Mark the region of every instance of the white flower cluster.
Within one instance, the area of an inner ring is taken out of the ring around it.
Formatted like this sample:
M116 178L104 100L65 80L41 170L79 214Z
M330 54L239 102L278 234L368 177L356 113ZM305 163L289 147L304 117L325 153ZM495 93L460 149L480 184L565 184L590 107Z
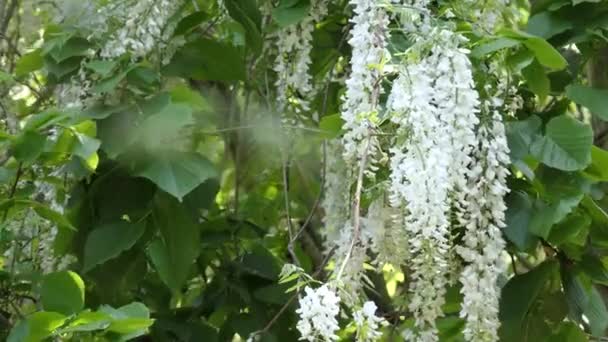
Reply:
M378 122L377 114L378 110L378 103L381 87L382 65L388 57L386 49L389 19L384 7L380 6L382 2L370 0L351 0L350 4L354 6L354 16L351 20L353 27L351 33L351 37L348 41L352 48L351 71L346 83L346 90L343 100L343 107L341 116L344 121L345 133L343 139L345 160L350 161L358 160L362 155L368 153L368 145L361 142L366 139L370 139L369 145L373 149L377 149L377 141L370 136L370 131Z
M411 256L411 297L409 308L414 314L418 331L407 338L422 341L437 341L435 321L441 314L449 268L448 260L451 252L450 225L450 212L454 195L467 186L467 167L472 162L471 153L476 143L474 128L478 124L479 100L473 81L471 67L465 51L457 47L465 39L451 31L435 29L431 34L431 51L425 56L424 51L418 51L423 56L419 62L406 65L395 82L389 100L389 109L392 113L391 120L398 125L400 133L405 137L403 144L391 148L391 204L397 208L405 207L404 225L408 235Z
M511 5L515 2L514 1L508 0L488 0L481 2L477 0L462 0L456 4L459 14L472 23L473 27L478 29L485 33L494 33L503 26L506 17L516 17L518 16L516 7Z
M465 231L462 245L457 248L458 253L466 264L459 278L462 285L463 302L460 316L466 319L466 325L464 331L465 338L474 341L498 341L497 332L500 324L498 314L500 289L497 284L498 277L507 270L501 256L505 246L500 230L505 227L505 209L504 197L508 191L506 180L508 174L509 152L500 110L506 107L507 112L512 112L519 107L519 98L509 98L515 91L509 88L506 76L501 71L500 62L496 61L490 64L489 73L498 81L495 85L489 82L484 86L488 96L482 103L483 119L477 134L478 144L474 152L475 162L469 169L469 182L458 218ZM505 104L505 98L512 100Z
M277 73L277 79L275 83L277 94L278 111L282 111L289 110L297 113L302 112L306 112L310 110L309 101L313 88L312 77L309 71L311 62L312 36L316 23L320 22L327 14L327 0L311 1L311 7L309 15L297 24L291 25L279 30L276 44L278 52L273 70Z
M501 230L505 225L505 214L506 206L503 199L508 191L506 180L508 173L509 153L501 115L495 112L489 124L481 126L478 132L479 145L475 152L476 162L470 170L469 183L462 206L463 211L459 218L465 231L462 245L457 247L458 253L466 263L460 279L463 286L461 291L464 297L460 316L466 318L465 339L473 341L498 341L497 331L499 326L498 313L500 289L497 284L497 279L505 270L505 265L501 258L505 245Z
M335 333L340 329L336 318L339 313L340 309L339 305L340 299L328 285L323 285L315 290L306 286L305 291L306 295L299 300L300 307L295 312L299 314L300 318L296 326L301 335L301 340L314 341L322 340L323 341L334 341L339 339Z
M350 172L342 156L342 148L340 140L335 139L326 142L326 149L324 195L321 205L325 213L323 220L324 227L323 234L326 242L332 245L325 248L329 249L340 237L340 232L344 225L349 220L350 204L350 181L351 177Z
M99 15L108 19L116 21L118 26L115 31L110 33L110 37L101 50L100 55L105 58L113 58L118 57L128 52L133 58L142 57L146 55L160 44L163 48L162 36L166 34L165 30L169 18L173 15L180 5L181 1L165 0L134 0L129 1L123 1L116 3L111 3L101 8L98 12Z
M388 323L384 318L376 316L377 305L371 301L367 301L360 310L355 311L353 314L353 318L357 331L356 333L357 341L367 342L376 341L381 338L382 334L379 330L381 327L387 325Z

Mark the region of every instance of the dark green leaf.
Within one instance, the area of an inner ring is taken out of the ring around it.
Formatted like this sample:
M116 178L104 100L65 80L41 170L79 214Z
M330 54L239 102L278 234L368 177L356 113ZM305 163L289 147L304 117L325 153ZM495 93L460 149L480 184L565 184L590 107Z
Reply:
M35 131L26 130L22 134L17 137L13 143L12 148L12 152L14 157L18 160L26 164L30 164L34 162L42 153L45 147L46 141L46 136L42 134Z
M156 184L163 190L169 193L180 200L191 191L199 185L208 179L217 177L217 172L211 162L199 154L186 152L167 152L155 155L154 158L150 158L141 163L137 168L133 175L147 178Z
M581 85L569 85L566 89L566 94L570 99L578 104L586 107L596 116L603 120L608 120L608 90L599 89Z
M174 36L182 35L188 33L193 30L198 26L205 21L209 19L209 15L203 11L197 11L183 18L178 24L174 32Z
M84 248L83 272L87 272L97 265L105 262L116 257L122 252L131 248L143 234L145 228L143 223L134 224L124 221L109 223L93 229L88 236Z
M524 43L526 47L532 51L535 55L537 59L542 65L553 69L560 70L565 68L568 64L565 58L549 43L545 40L539 37L533 37L525 40Z
M553 12L542 12L532 16L528 21L527 32L545 39L548 39L554 36L572 28L573 26L573 22L565 19Z
M544 69L538 62L534 61L529 65L522 70L522 73L526 80L530 89L543 101L549 95L551 88L551 84L549 79L546 74Z
M185 45L176 52L170 64L166 67L165 72L172 76L179 76L191 78L198 80L206 80L227 81L244 80L246 76L245 69L245 61L242 51L232 45L208 39L199 39Z
M280 27L285 27L296 24L309 15L310 1L300 1L295 4L282 4L272 10L272 16L274 20L278 23Z
M15 76L20 77L24 76L32 72L41 69L44 65L44 61L40 49L38 49L23 55L21 57L17 62L15 69Z
M506 221L505 236L519 249L523 251L529 250L536 245L538 239L530 233L528 228L532 217L532 202L527 194L520 192L513 192L507 196L506 200L507 204Z
M244 256L240 265L245 272L270 280L277 280L280 270L277 260L272 253L262 246L257 244L252 251Z
M22 321L13 328L8 338L7 342L40 342L44 340L48 337L67 320L67 317L55 312L48 312L40 311L42 312L37 312L27 317L25 321Z
M75 273L70 271L63 271L49 274L43 278L41 288L41 300L44 310L58 312L67 315L75 314L84 308L84 295L85 288L84 283L80 277Z
M525 274L513 276L502 290L500 305L500 316L501 324L499 332L502 341L525 341L524 337L526 336L528 327L525 324L529 311L549 281L558 270L558 264L554 261L547 261Z
M159 228L162 238L155 240L148 248L148 254L160 277L167 286L175 292L179 292L182 285L188 278L192 264L199 254L200 250L200 230L184 206L169 196L158 196L153 214L155 225Z
M50 54L57 63L59 63L69 58L77 56L85 56L90 48L92 48L92 44L87 41L86 39L78 37L70 38L66 43L56 47L50 51Z
M491 53L501 50L514 47L520 45L522 41L506 37L501 37L496 39L485 42L478 45L472 50L470 55L475 58L479 58Z
M560 170L569 171L582 170L590 164L591 160L591 148L593 140L593 133L591 127L573 118L566 115L562 115L552 119L547 125L545 136L535 141L531 147L531 151L540 161L549 166Z

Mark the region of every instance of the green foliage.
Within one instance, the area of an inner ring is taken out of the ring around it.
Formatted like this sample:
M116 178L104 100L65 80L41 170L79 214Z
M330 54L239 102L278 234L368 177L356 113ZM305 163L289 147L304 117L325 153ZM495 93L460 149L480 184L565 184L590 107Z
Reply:
M311 6L311 0L276 0L267 12L259 9L266 1L224 0L225 10L215 0L184 2L169 22L175 31L142 58L129 51L116 58L102 57L100 51L109 38L72 23L73 12L60 22L53 6L39 6L29 22L11 21L6 36L15 49L0 42L0 256L0 339L11 342L64 341L232 341L262 330L262 341L297 341L294 294L308 284L327 276L336 265L324 265L322 212L317 208L323 183L323 142L344 134L339 113L344 86L340 81L350 72L348 43L351 10L346 1L331 1L328 16L313 29L311 74L316 90L307 96L312 109L303 111L298 125L282 128L276 104L273 39L277 31L303 22ZM504 235L511 268L502 281L500 341L585 341L606 336L608 321L605 290L608 283L608 203L605 184L608 180L608 153L604 139L608 114L608 78L599 83L591 65L607 50L608 6L604 1L562 0L518 4L517 11L530 14L523 31L503 29L492 35L474 31L470 22L460 21L456 29L466 35L480 95L484 96L483 84L495 82L486 72L491 57L507 61L508 85L515 88L523 106L506 119L511 168ZM399 333L413 323L407 313L409 270L389 270L366 264L365 290L391 324L385 340L401 340ZM444 317L437 322L442 341L462 341L464 321L456 315L463 299L458 287L449 288ZM378 155L379 172L362 199L365 209L388 180L384 169L390 156ZM62 95L73 87L86 88L88 92L75 98L87 101L86 108L67 106ZM397 56L412 43L392 25L391 54ZM45 259L57 260L71 255L62 272L43 269ZM281 265L295 262L298 257L300 272L280 280ZM379 109L380 124L391 132L391 120ZM431 10L440 12L453 2L437 1ZM302 233L293 242L286 227L291 226ZM340 335L343 341L354 340L353 331L346 329ZM29 3L25 0L17 12L27 17ZM14 262L3 252L20 251ZM381 141L392 141L393 133L378 136ZM462 239L461 232L455 229L454 239ZM115 29L125 24L108 22Z

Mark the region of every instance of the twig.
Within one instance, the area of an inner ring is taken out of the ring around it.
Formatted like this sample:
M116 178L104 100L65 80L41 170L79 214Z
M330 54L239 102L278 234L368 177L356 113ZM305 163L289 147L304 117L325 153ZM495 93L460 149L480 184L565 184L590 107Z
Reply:
M336 278L340 279L356 244L359 240L360 236L360 214L361 196L365 171L370 144L370 137L369 133L365 140L366 145L360 162L355 194L353 209L353 236L351 243L339 270Z
M320 204L321 199L323 194L323 190L325 185L326 171L325 165L327 158L326 144L325 140L322 145L323 154L322 165L323 165L322 170L320 186L320 189L317 197L309 214L297 233L295 235L290 241L290 244L294 243L298 240L299 236L303 233L311 221Z
M295 237L290 208L289 187L289 156L284 154L283 161L282 171L283 181L283 189L287 224L288 232L289 236L288 251L294 262L300 267L300 263L295 252L293 243Z
M257 332L252 333L252 337L266 333L274 324L278 319L287 309L291 304L298 296L300 292L299 288L281 308L266 325L263 329ZM328 262L336 248L337 247L333 247L327 254L327 255L318 269L313 273L312 277L315 278L320 274L325 266Z
M15 179L11 187L8 198L9 200L13 198L16 192L18 183L21 176L23 172L23 164L19 163L16 174ZM2 222L6 221L9 209L7 208L4 212Z

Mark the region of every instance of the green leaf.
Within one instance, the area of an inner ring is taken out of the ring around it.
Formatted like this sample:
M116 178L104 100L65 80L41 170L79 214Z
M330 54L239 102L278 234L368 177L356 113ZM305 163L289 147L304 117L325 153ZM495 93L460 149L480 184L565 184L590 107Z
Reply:
M191 108L187 105L183 104L175 104L171 103L163 108L159 113L148 116L140 125L135 132L136 140L148 150L154 150L167 145L178 138L183 127L193 123L192 112Z
M177 104L181 103L189 105L193 110L202 111L210 108L210 104L201 96L201 93L193 90L189 87L183 84L179 84L173 88L170 92L172 102Z
M339 114L334 114L325 116L321 119L319 123L319 127L323 132L322 134L325 139L332 139L338 137L342 131L342 127L344 122Z
M12 330L6 342L40 342L51 336L56 329L63 325L68 318L61 314L54 312L47 312L41 311L28 316L26 320L18 323Z
M531 152L542 162L546 165L554 168L566 171L572 171L581 170L588 166L591 162L591 148L593 140L593 133L591 127L577 120L566 115L562 115L551 119L547 125L545 136L535 141L531 147Z
M246 254L241 261L240 266L244 271L250 274L274 281L278 279L280 271L279 263L272 253L262 246L256 244L252 251Z
M13 156L18 160L28 165L34 162L43 152L47 141L46 136L35 131L26 130L13 141L12 148Z
M558 246L565 243L573 243L577 245L584 245L588 234L588 230L591 224L591 218L586 214L578 212L574 212L552 228L549 236L548 241L554 245Z
M85 38L75 37L70 39L64 44L58 45L50 51L50 54L55 61L59 63L69 58L77 56L86 56L89 49L92 48L92 44L87 41Z
M579 272L574 272L566 271L563 277L563 285L572 313L579 317L579 321L583 321L582 315L584 320L588 322L591 332L594 336L604 336L605 332L608 327L608 311L604 302L601 296L595 287L591 283L585 275Z
M61 333L82 332L87 332L101 330L105 330L110 324L112 320L111 316L105 313L101 312L92 312L88 310L81 312L72 320L69 323L66 327L62 328L57 332Z
M565 68L568 64L565 58L549 43L545 40L539 37L533 37L525 40L524 43L525 46L534 53L537 59L542 65L553 69L560 70Z
M244 55L241 50L229 44L208 39L198 39L198 40L188 43L176 52L172 60L164 72L171 76L180 76L190 78L197 80L223 81L229 81L244 80L246 76Z
M134 173L135 176L144 177L152 181L162 189L180 200L191 191L199 185L208 179L217 177L217 172L211 162L200 154L188 152L168 152L164 153L160 153L146 160L139 164Z
M262 302L272 304L278 305L282 305L288 301L290 296L286 292L290 285L288 284L273 284L271 285L256 289L253 294L256 299Z
M585 254L580 262L580 266L583 271L596 283L604 285L608 285L608 270L602 261L596 256L589 254Z
M510 151L510 156L512 160L521 160L530 154L530 148L533 143L538 137L541 128L542 122L538 116L534 115L525 120L510 122L507 123L506 131L508 143Z
M522 70L522 73L526 80L530 89L543 101L549 95L551 88L551 84L550 80L546 74L544 69L536 60Z
M596 181L608 181L608 151L602 149L596 146L592 146L591 153L592 162L584 171L584 175Z
M263 44L261 33L261 28L262 16L257 3L255 0L225 0L224 4L230 16L242 25L245 30L245 33L247 41L247 45L257 54L261 52Z
M506 199L507 206L506 217L506 226L504 231L506 236L519 250L524 251L532 249L537 244L538 238L531 234L528 228L532 217L532 202L527 194L519 191L515 191L508 195Z
M200 250L200 231L185 207L174 199L168 196L158 196L156 200L156 205L153 213L154 223L160 229L161 237L150 244L148 248L148 254L159 275L162 280L172 291L176 293L180 292L181 286L188 278L194 260L198 257Z
M552 342L585 342L589 341L584 331L578 326L572 322L562 322L559 327L554 333L548 340Z
M534 35L547 39L573 28L573 22L565 19L553 12L546 11L533 15L528 21L527 32Z
M88 272L96 266L116 257L133 246L144 233L145 227L143 223L137 223L133 224L125 221L104 224L92 230L88 236L84 248L84 259L83 272Z
M603 120L608 121L608 90L599 89L581 85L570 85L566 87L566 94L570 99L578 104L588 108L591 112L593 114Z
M154 320L150 319L150 313L147 307L143 303L135 302L116 309L108 306L102 306L99 311L109 315L114 319L107 329L108 331L124 335L129 335L132 337L130 338L142 335L154 322Z
M181 35L188 33L193 30L202 23L210 18L209 14L203 11L197 11L181 19L173 33L175 37Z
M545 204L542 200L537 200L535 204L533 216L531 220L529 229L531 233L543 238L546 239L548 238L552 228L555 224L561 221L575 208L576 208L583 198L583 194L575 196L567 197L561 199L555 203L549 204Z
M554 261L549 260L543 263L525 274L513 276L503 288L500 303L500 311L499 315L501 323L499 334L502 341L527 341L524 339L528 328L525 324L530 310L546 285L558 270L558 264Z
M63 271L48 274L43 278L41 286L41 301L43 306L46 311L53 311L68 315L74 314L82 310L84 307L85 286L83 281L76 273L69 271Z
M307 17L310 9L310 1L299 1L294 4L286 3L283 0L280 5L272 10L272 15L273 19L277 22L280 27L285 27L296 24L306 17Z
M117 66L118 62L117 60L93 60L84 65L85 67L91 70L96 73L102 77L106 77L110 75L116 66Z
M15 76L20 77L24 76L32 72L41 69L44 65L44 61L40 49L35 49L37 50L32 51L21 56L21 57L17 62L15 68Z
M519 40L506 37L499 37L499 38L488 41L480 44L473 48L470 54L472 58L480 58L488 54L501 50L521 45L521 41Z

